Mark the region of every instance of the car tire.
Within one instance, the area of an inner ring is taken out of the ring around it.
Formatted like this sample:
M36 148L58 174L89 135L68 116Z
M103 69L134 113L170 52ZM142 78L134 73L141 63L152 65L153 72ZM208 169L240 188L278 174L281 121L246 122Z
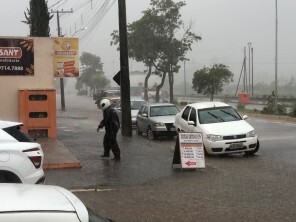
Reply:
M10 172L6 171L0 171L0 183L22 183L22 181L14 174Z
M142 135L142 133L139 128L137 123L136 125L136 134L138 135Z
M156 139L156 136L152 130L150 126L149 125L147 132L147 138L150 140Z
M257 140L257 144L255 149L251 151L245 151L245 154L248 155L254 155L259 149L260 145L259 140Z

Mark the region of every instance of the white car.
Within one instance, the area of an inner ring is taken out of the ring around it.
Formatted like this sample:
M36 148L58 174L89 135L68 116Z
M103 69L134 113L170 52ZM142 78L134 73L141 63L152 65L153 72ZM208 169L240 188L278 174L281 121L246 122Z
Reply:
M0 205L0 221L7 222L80 222L105 222L110 221L98 215L94 214L91 210L87 209L83 203L71 192L59 186L23 184L5 184L0 184L0 194L1 198Z
M0 121L0 183L26 183L33 184L44 183L45 179L44 171L42 167L43 165L44 155L42 150L40 144L34 142L19 129L22 124L23 123L4 121Z
M201 132L203 135L203 141L206 154L222 154L244 152L247 154L253 154L257 152L259 148L259 141L253 127L246 121L247 117L246 115L241 117L233 107L221 102L201 102L187 105L176 115L175 122L176 130L180 132Z

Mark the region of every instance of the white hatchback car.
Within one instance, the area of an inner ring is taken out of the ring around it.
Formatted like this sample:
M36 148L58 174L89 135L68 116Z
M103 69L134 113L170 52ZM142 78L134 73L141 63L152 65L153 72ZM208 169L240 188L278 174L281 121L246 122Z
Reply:
M22 124L23 123L4 121L0 121L0 183L26 183L33 184L44 183L45 179L43 168L42 169L43 163L44 155L42 150L40 144L34 142L19 129Z
M247 154L253 154L257 152L259 148L259 141L253 127L246 121L247 117L246 115L241 117L233 107L221 102L201 102L187 105L176 115L175 122L176 130L180 132L201 132L203 135L203 141L206 154L222 154L244 152Z
M105 222L110 221L94 213L90 210L86 208L84 204L71 192L59 186L42 185L22 184L5 184L0 184L0 194L1 198L0 207L0 221L7 222L80 222Z

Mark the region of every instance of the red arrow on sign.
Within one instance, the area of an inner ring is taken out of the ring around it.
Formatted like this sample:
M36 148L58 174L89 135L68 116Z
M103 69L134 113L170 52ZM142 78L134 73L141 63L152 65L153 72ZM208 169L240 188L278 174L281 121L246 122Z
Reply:
M189 166L194 165L196 165L196 162L192 162L188 161L189 162L184 163Z

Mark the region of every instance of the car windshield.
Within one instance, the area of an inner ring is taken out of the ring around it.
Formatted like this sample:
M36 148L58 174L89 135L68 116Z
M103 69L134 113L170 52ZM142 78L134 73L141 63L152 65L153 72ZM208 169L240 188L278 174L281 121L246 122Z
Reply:
M175 106L158 106L156 107L151 107L150 111L150 115L151 117L156 116L163 116L176 115L179 111L179 109Z
M140 109L142 105L146 103L146 101L131 101L131 109L134 110L139 110Z
M237 113L235 109L229 106L225 107L218 107L206 109L199 110L198 112L199 120L200 124L206 124L223 122L227 122L241 120L241 118L239 114Z

